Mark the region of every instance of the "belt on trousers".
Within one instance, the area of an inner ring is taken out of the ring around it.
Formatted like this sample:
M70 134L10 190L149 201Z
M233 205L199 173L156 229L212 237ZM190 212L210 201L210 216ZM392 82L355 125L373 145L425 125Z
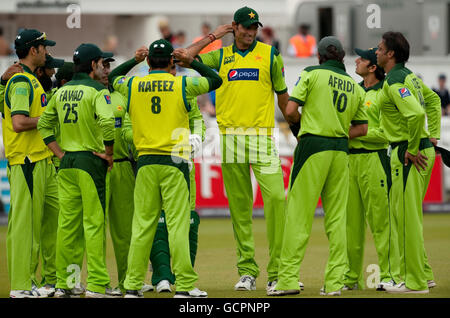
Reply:
M353 148L351 149L349 149L349 153L352 154L359 154L372 153L382 151L386 151L386 149L384 149L370 150L361 148L357 149Z
M128 158L122 158L120 159L115 159L112 161L117 162L132 161Z

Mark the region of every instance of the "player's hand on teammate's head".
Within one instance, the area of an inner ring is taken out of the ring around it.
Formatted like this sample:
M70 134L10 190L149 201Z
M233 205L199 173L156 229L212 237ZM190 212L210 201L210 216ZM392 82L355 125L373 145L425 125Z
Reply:
M180 61L176 64L182 65L181 66L185 65L189 65L192 63L193 59L193 57L189 55L188 50L184 48L178 48L174 50L172 54L174 58L174 59Z
M14 74L23 72L23 69L19 62L17 62L12 65L5 71L1 77L1 79L5 80L6 81L10 79Z
M224 24L226 25L221 25L216 28L212 33L216 38L216 39L220 39L221 38L228 33L232 33L233 31L233 29L232 24Z
M145 60L145 59L148 55L148 47L143 46L141 47L135 51L135 60L139 63Z

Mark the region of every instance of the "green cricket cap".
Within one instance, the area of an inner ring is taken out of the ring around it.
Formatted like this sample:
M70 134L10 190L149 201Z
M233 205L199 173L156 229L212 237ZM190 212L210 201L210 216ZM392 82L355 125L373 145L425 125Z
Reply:
M62 59L57 59L52 57L51 55L47 54L46 55L46 59L44 67L49 69L54 68L59 68L63 66L64 64L64 60Z
M47 37L45 32L41 32L35 29L25 29L19 33L16 38L14 44L15 42L15 48L16 50L21 49L25 49L29 48L34 45L38 45L41 44L45 46L53 46L57 43L55 41L47 40Z
M355 48L355 53L362 58L370 61L371 63L372 64L377 65L377 57L375 53L377 49L378 48L371 48L367 50L363 50L358 48Z
M174 49L173 48L172 44L168 41L163 39L159 39L151 43L149 47L149 57L169 57L171 56Z
M319 41L318 46L318 51L320 55L325 55L327 52L327 48L330 46L335 46L338 52L344 52L342 45L338 38L334 36L326 36Z
M99 47L94 44L88 43L84 43L77 47L77 48L74 53L73 58L73 62L76 64L80 64L88 62L100 57L103 58L109 58L113 57L113 53L109 52L103 52Z
M234 14L234 18L233 18L236 23L241 24L246 28L255 23L262 27L263 26L259 21L259 16L257 12L251 8L250 8L246 6L245 7L238 9Z
M72 79L74 72L74 63L70 62L64 62L64 65L58 69L57 73L56 71L55 78L59 81L60 81L64 80L69 81Z

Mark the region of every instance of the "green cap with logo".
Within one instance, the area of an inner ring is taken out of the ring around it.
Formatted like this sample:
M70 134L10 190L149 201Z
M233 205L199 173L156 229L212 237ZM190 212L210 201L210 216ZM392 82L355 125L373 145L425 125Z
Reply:
M371 48L367 50L363 50L358 48L355 48L355 53L362 58L370 61L372 65L377 65L377 57L375 51L376 53L377 48Z
M338 38L334 36L326 36L319 41L318 46L318 53L321 55L325 55L327 52L327 47L332 46L336 47L338 53L344 52L342 45Z
M46 36L45 32L41 32L35 29L25 29L20 32L17 36L15 40L15 50L21 50L29 48L34 45L38 45L41 44L45 46L53 46L57 43L55 41L47 40L47 36Z
M77 48L74 53L73 58L74 63L77 64L82 64L93 60L100 57L105 59L113 57L113 53L109 52L105 52L101 51L99 47L94 44L88 43L84 43L77 47Z
M234 14L234 18L233 18L236 23L241 24L246 28L255 23L262 27L263 26L259 21L259 16L257 12L251 8L250 8L246 6L245 7L238 9Z
M54 68L59 68L63 66L64 64L64 60L62 59L57 59L52 57L51 55L47 54L46 55L46 59L44 67L49 69Z
M173 48L172 44L168 41L163 39L159 39L151 43L149 47L149 57L169 57L171 56L174 49Z

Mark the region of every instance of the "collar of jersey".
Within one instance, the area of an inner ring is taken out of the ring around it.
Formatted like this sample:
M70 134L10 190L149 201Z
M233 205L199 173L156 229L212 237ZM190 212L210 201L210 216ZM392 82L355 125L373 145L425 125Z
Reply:
M161 70L154 70L150 71L150 69L148 74L152 74L163 73L168 73L167 71Z
M376 84L370 87L366 88L364 85L364 81L362 81L358 84L367 92L371 90L377 90L381 88L382 88L384 81L384 79L380 81Z
M398 63L390 70L388 74L392 73L405 67L405 63L401 62L403 63Z
M236 45L236 42L233 43L232 49L233 53L237 53L244 57L250 52L254 49L257 43L256 39L247 50L243 51L239 50Z
M26 72L34 75L34 74L28 66L24 64L20 63L20 64L24 70Z
M339 68L343 70L344 71L346 71L345 65L342 63L335 60L329 60L325 62L322 65L326 66Z

